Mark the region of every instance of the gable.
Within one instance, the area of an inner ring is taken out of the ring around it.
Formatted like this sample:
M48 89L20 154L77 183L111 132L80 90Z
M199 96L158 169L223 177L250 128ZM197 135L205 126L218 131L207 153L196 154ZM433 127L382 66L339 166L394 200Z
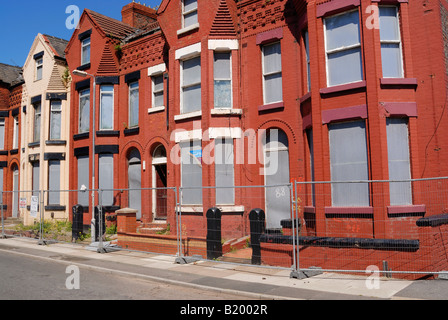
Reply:
M224 37L233 37L237 35L231 13L227 4L227 0L220 0L219 6L214 19L210 32L209 36Z

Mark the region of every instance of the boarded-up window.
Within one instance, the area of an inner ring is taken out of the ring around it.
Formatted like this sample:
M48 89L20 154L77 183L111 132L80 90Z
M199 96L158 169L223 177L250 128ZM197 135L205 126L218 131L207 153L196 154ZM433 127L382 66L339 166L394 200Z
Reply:
M231 52L215 52L214 55L214 107L217 108L229 109L232 108L232 94L231 67Z
M380 6L379 9L380 36L383 77L388 78L400 78L404 77L403 70L401 40L398 11L398 8L394 6Z
M409 149L408 128L407 119L388 118L386 121L387 125L388 160L389 168L389 179L397 181L411 179ZM392 182L389 184L390 188L390 205L408 205L412 204L412 191L411 182L407 181L403 181L401 182Z
M263 58L263 77L264 99L264 103L267 104L276 102L280 102L283 100L282 77L281 47L280 42L266 45L262 46Z
M191 59L182 61L182 85L181 89L182 99L182 113L188 113L202 110L201 109L201 57L196 57Z
M182 192L182 204L189 205L198 205L202 204L202 146L201 141L188 141L180 143L181 153L181 184L183 189Z
M51 205L59 205L60 203L60 161L58 160L50 160L48 163L48 191L49 189L48 198L48 204Z
M330 152L331 170L331 180L335 182L344 181L353 181L368 180L369 175L368 171L366 133L365 121L355 121L333 124L329 125ZM368 183L332 183L332 205L336 207L339 206L369 206L369 187Z
M78 190L82 190L84 185L85 189L89 189L89 180L90 176L89 169L89 156L85 155L86 156L79 156L77 160L78 172ZM89 192L85 191L78 191L78 204L84 206L89 206Z
M235 202L234 177L234 148L233 139L229 138L225 139L223 138L219 138L215 140L215 173L216 195L216 203L219 204L233 205Z
M114 177L114 163L113 154L99 154L99 189L106 190L102 192L102 198L101 205L106 206L112 206L114 202L113 196L114 194L113 190L114 184L113 185Z

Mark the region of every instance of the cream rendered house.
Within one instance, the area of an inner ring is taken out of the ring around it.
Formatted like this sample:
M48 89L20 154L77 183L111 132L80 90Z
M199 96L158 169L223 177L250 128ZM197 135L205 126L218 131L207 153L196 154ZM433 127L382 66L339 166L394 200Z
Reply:
M26 208L20 208L25 224L31 224L38 220L43 207L44 220L65 220L69 218L69 192L51 192L57 190L69 190L69 157L70 91L70 75L65 58L64 52L68 41L39 33L33 43L23 68L23 76L25 81L22 112L21 133L21 170L20 181L21 199L26 199ZM41 204L36 218L31 215L30 207L32 195L39 195L39 204Z

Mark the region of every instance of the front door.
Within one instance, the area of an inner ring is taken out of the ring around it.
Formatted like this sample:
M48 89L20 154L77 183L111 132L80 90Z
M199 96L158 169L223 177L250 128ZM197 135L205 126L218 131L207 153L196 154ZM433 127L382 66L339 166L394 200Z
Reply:
M19 194L19 171L17 167L16 166L13 170L13 188L12 207L12 217L14 218L18 218L18 214Z

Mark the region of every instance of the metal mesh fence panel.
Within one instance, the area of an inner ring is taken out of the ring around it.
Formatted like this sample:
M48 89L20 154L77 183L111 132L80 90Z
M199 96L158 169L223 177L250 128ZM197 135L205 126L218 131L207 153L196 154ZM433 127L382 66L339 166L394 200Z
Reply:
M243 186L227 187L179 188L180 206L179 213L179 237L180 249L183 257L241 264L248 264L258 266L266 265L266 261L270 261L268 265L289 268L294 267L295 259L295 251L290 248L283 248L267 249L262 252L261 244L268 235L282 235L282 225L292 220L292 185L262 186ZM191 204L188 197L193 194L195 189L202 194L203 204ZM221 204L218 199L234 199L233 203Z
M377 268L386 276L413 278L427 277L448 270L448 179L443 178L435 179L420 179L396 181L363 181L343 182L295 183L295 211L301 224L296 238L284 240L289 242L298 240L297 254L299 268L304 269L315 267L333 271L349 271L365 273L368 268ZM344 195L334 193L348 184L355 195L363 190L368 190L369 203L365 205L353 204L353 193L348 198L352 201L336 206L334 198L339 196L338 203L344 200ZM363 185L368 187L356 189L356 185Z

